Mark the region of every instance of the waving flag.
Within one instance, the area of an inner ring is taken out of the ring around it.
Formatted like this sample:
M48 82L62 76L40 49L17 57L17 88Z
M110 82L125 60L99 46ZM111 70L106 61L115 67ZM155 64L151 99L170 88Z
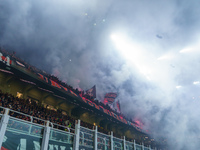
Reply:
M115 100L116 96L117 98L117 93L107 93L104 98L104 102L105 106L107 104L112 104Z
M87 90L86 89L86 94L91 97L96 98L96 86L94 85L91 89Z

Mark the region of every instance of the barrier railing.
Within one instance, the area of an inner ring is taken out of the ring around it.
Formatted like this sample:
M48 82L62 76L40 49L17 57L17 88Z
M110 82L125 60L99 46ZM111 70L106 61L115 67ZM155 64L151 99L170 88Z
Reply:
M23 121L17 118L11 117L10 118L8 122L7 127L7 129L5 130L11 131L22 134L30 135L34 135L40 137L42 137L42 134L44 126L37 124L31 123L31 124L28 122L23 120Z
M121 139L113 137L113 143L114 145L113 146L114 150L123 150L123 139Z
M97 145L98 149L105 150L111 149L110 148L110 136L102 133L97 133Z
M55 129L52 129L50 133L50 138L48 139L53 140L60 142L67 142L68 144L72 144L73 142L73 137L74 135L68 132Z
M134 143L127 141L126 142L126 150L133 150L134 148Z
M126 141L124 136L124 139L113 137L113 133L111 131L111 135L107 135L99 132L97 127L93 130L80 126L80 121L76 121L76 125L75 129L64 126L34 117L29 115L6 108L0 107L0 149L27 149L27 150L31 149L40 150L40 149L45 150L61 149L72 150L151 150L151 148L143 145L136 144L135 141L133 142Z
M143 150L142 147L142 145L136 144L135 143L136 150Z
M83 150L83 148L88 149L93 149L94 145L94 130L89 129L81 126L80 129L80 145L82 148Z

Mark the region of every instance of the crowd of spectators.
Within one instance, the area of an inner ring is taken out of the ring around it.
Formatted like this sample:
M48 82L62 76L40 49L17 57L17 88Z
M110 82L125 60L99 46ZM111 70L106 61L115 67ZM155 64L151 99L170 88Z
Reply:
M26 115L18 114L13 112L12 111L10 115L17 118L29 121L31 121L29 115L35 117L40 118L41 120L37 120L33 118L33 122L36 123L44 125L44 121L41 121L44 120L48 120L53 123L64 126L66 126L65 121L69 120L69 121L71 124L72 128L74 128L74 124L75 120L67 115L63 115L61 110L58 109L57 111L47 109L35 101L30 99L21 99L12 95L7 93L5 94L0 91L0 106L12 109L13 110L26 114L28 115Z
M11 116L21 119L29 121L31 121L30 115L31 116L33 116L33 122L36 123L44 125L44 120L47 120L59 126L63 126L71 128L75 128L75 118L69 116L66 112L64 114L63 111L59 109L55 110L51 110L46 107L43 106L45 105L40 104L36 101L29 98L27 99L23 99L19 98L7 93L5 95L0 89L0 106L7 108L9 108L15 111L20 112L25 114L27 115L20 114L13 112L10 113ZM91 129L94 129L94 125L91 124L83 121L81 121L81 126ZM108 133L108 131L99 126L98 130L106 134ZM34 119L34 117L39 118L41 119Z

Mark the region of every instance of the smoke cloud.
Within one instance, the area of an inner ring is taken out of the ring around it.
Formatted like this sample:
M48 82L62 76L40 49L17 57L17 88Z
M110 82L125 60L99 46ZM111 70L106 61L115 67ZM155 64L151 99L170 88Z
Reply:
M199 80L200 54L199 36L200 16L199 1L173 0L164 1L132 0L123 1L119 0L112 1L76 0L54 0L50 1L46 0L30 0L32 1L21 0L17 1L11 0L6 1L0 0L0 45L8 48L12 51L16 51L16 55L35 66L57 76L62 80L75 87L75 88L88 89L95 85L97 86L97 96L100 101L106 92L118 92L121 105L122 112L132 118L140 118L144 124L144 128L149 130L154 138L166 137L169 145L169 149L174 149L178 150L189 149L191 150L200 148L200 131L199 122L200 111L198 108L200 104L200 96L199 92L200 88ZM114 42L110 37L114 33L122 33L128 40L121 38L118 43ZM119 49L119 42L126 43L124 48ZM126 52L126 57L123 53L128 49L132 50ZM131 44L131 48L126 47ZM126 58L128 53L129 59Z

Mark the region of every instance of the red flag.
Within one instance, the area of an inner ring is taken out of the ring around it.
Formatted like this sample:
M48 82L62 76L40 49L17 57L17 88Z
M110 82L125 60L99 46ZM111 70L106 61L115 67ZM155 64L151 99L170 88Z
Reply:
M116 96L117 98L117 93L107 93L104 98L104 102L105 106L107 104L112 104L115 100Z

